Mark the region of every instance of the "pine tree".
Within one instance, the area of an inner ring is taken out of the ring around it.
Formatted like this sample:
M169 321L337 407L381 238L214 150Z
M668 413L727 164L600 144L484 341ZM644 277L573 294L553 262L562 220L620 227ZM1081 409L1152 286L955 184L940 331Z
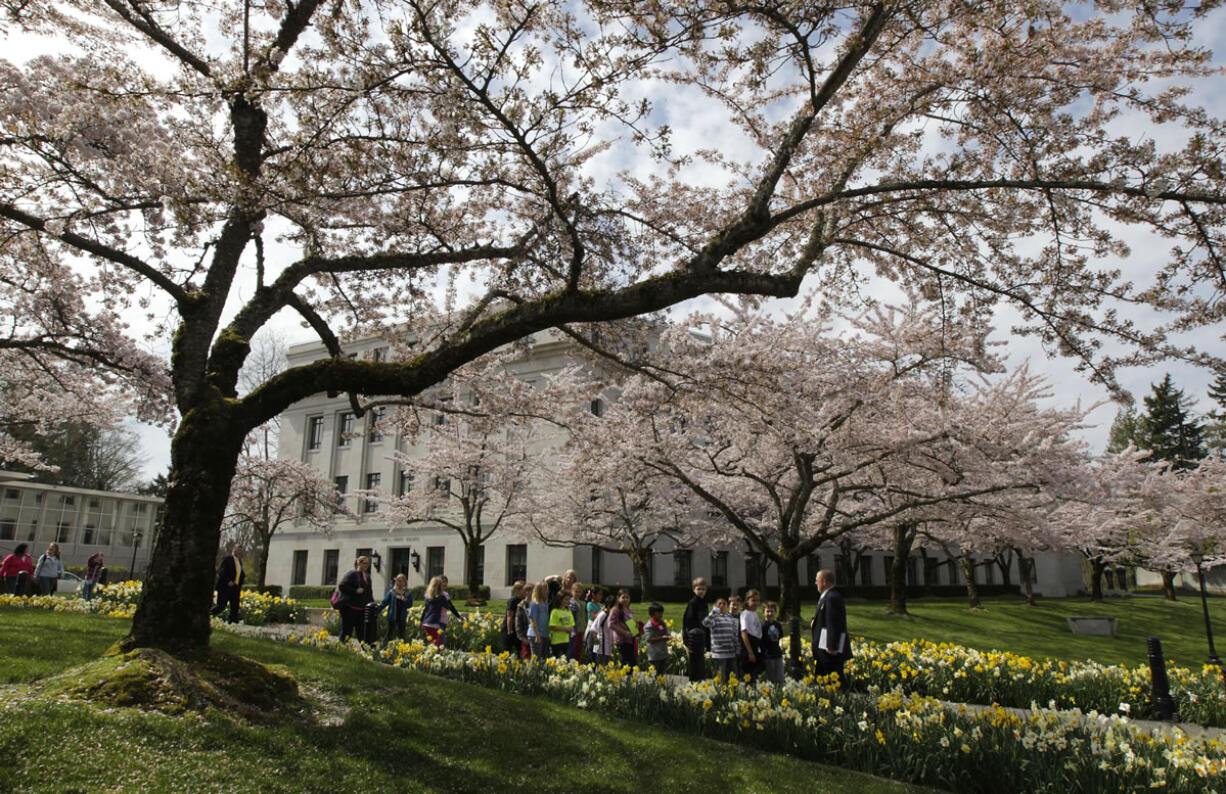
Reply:
M1135 406L1131 404L1123 408L1119 409L1109 431L1107 453L1119 453L1131 445L1141 448L1145 448L1145 442L1143 434L1143 419L1138 416Z
M1205 424L1203 428L1203 435L1206 451L1209 455L1218 459L1226 459L1226 371L1219 371L1214 381L1209 385L1208 396L1217 406L1207 414Z
M1179 469L1193 469L1199 460L1205 457L1206 452L1202 438L1203 431L1198 420L1192 417L1188 398L1181 389L1175 387L1168 372L1159 384L1151 384L1152 394L1144 398L1146 412L1141 422L1145 443L1141 445L1151 451L1150 459L1170 462L1172 467Z

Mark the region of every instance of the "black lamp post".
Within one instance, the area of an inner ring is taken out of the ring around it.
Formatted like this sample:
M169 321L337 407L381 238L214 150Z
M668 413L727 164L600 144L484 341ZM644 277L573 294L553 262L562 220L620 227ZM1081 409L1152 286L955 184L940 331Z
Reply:
M140 530L134 530L132 534L133 536L133 547L132 558L129 570L129 578L135 578L135 564L138 546L143 534Z
M415 572L420 573L421 561L421 555L416 551L411 551L410 556L412 566Z
M1206 663L1215 665L1222 669L1222 663L1216 652L1211 626L1208 609L1205 577L1202 565L1204 557L1203 551L1197 550L1190 555L1196 567L1199 583L1206 632L1209 650L1209 655ZM1223 670L1223 677L1226 678L1226 670Z
M372 565L376 571L381 573L382 556L378 550L373 550L370 555Z

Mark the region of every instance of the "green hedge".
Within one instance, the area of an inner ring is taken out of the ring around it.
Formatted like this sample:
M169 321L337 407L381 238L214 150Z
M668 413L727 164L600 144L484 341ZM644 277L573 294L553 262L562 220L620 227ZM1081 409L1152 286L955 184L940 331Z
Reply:
M289 597L296 600L325 599L330 598L331 594L334 590L334 586L313 586L299 585L289 587Z
M453 602L467 601L471 598L470 589L465 585L457 584L448 586L448 592ZM420 585L410 588L415 602L420 603L424 598L426 586ZM490 585L479 585L477 588L477 598L488 601L491 597Z

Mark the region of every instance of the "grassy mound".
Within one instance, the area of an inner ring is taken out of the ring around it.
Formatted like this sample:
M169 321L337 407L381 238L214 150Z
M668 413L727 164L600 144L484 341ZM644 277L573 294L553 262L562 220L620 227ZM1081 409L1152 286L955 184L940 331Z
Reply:
M266 665L244 657L213 650L195 659L185 660L156 649L139 649L130 652L108 655L46 680L41 687L46 695L87 702L100 707L132 707L174 715L215 710L238 719L255 722L268 722L304 713L306 703L300 696L297 683L288 669L279 665Z

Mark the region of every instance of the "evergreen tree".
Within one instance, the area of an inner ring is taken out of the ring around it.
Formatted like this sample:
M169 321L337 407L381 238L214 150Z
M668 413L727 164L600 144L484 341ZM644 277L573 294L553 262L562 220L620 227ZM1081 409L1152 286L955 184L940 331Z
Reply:
M1143 431L1143 419L1138 416L1135 406L1131 404L1123 408L1119 409L1109 431L1107 453L1119 453L1131 445L1141 448L1146 447Z
M1226 458L1226 371L1219 371L1215 379L1209 386L1208 395L1212 401L1216 403L1216 407L1207 414L1203 432L1204 442L1207 453L1220 460Z
M1151 451L1150 459L1169 462L1172 467L1179 469L1192 469L1206 454L1202 438L1203 431L1198 420L1192 417L1188 398L1181 389L1175 387L1168 372L1159 384L1151 384L1152 394L1144 398L1146 413L1142 420L1142 428L1145 442L1142 446Z

